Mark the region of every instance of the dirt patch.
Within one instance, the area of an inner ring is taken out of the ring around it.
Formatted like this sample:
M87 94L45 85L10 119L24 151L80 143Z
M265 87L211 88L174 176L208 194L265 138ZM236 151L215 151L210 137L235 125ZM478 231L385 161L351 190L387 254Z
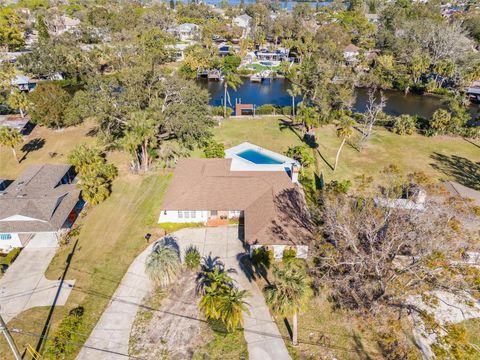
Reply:
M148 359L191 359L200 341L199 335L203 321L200 316L198 308L199 297L195 292L195 275L191 273L184 273L179 278L170 288L163 292L157 290L147 296L137 315L131 334L130 345L130 355Z

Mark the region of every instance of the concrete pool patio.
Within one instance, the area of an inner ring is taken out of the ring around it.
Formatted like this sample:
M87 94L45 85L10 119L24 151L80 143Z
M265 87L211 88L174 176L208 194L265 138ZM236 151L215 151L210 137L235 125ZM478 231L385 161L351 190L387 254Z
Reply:
M180 248L182 256L186 248L191 245L196 246L202 256L218 256L224 262L226 267L235 269L237 273L231 274L237 283L238 287L249 291L251 295L247 300L249 306L250 314L244 314L244 335L248 346L249 360L286 360L291 358L275 322L272 318L261 291L240 266L239 260L245 253L242 241L242 229L237 226L227 226L212 228L187 228L168 235L176 240ZM110 303L85 344L77 359L87 360L92 358L104 360L123 359L128 352L130 333L138 308L142 304L142 300L152 288L152 284L146 275L144 269L145 258L151 250L153 244L137 257L130 267ZM191 321L202 321L197 318Z

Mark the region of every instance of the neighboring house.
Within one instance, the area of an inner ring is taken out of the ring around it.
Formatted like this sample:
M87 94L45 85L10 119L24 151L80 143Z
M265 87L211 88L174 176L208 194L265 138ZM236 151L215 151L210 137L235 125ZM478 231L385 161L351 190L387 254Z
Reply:
M370 23L378 23L379 21L379 15L377 14L365 14L365 16Z
M21 133L23 134L27 132L28 132L29 124L30 117L27 115L22 118L21 115L17 114L11 114L7 115L0 115L0 128L5 127L13 128L17 130Z
M350 44L344 48L344 57L347 62L355 62L357 59L360 52L360 48L352 44Z
M80 191L72 182L75 177L75 173L70 165L35 165L28 168L13 182L4 190L0 192L0 251L7 252L13 248L24 247L33 236L38 233L52 233L58 236L63 230L72 226L81 208Z
M252 17L246 14L243 14L238 16L233 19L233 24L238 27L242 28L242 38L246 38L250 33L251 31Z
M26 91L30 92L31 91L36 87L36 83L32 81L31 80L28 76L24 75L16 75L11 81L11 85L18 88L18 90L22 91Z
M191 23L185 23L177 26L169 30L172 33L178 38L182 41L186 41L195 40L200 36L200 29L199 25Z
M185 57L185 51L190 45L191 44L187 44L177 43L178 44L174 44L166 45L166 48L171 49L174 51L175 51L175 57L176 61L183 61Z
M423 211L425 210L426 192L423 190L418 188L413 191L412 194L403 198L394 199L386 198L375 198L374 201L377 206L391 208L409 210L414 210Z
M61 17L56 17L52 20L47 22L47 26L49 31L52 35L60 35L66 32L74 32L78 27L81 23L79 19L72 18L64 15L60 16Z
M228 223L229 219L238 219L244 226L244 240L251 250L262 246L272 249L276 258L280 258L286 248L296 248L298 257L307 258L309 242L313 240L312 225L302 189L298 183L299 164L294 160L248 143L245 143L226 151L226 159L180 159L174 172L173 179L161 208L159 223L201 223L214 226Z

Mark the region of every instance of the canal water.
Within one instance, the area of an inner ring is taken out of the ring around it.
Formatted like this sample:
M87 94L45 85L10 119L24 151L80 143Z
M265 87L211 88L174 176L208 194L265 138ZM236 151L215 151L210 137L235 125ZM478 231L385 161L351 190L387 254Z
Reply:
M236 92L229 88L230 101L233 108L236 100L240 101L245 104L253 103L257 106L265 104L272 104L280 106L289 106L293 102L287 92L290 87L290 81L283 79L268 79L260 83L256 83L246 80L238 88ZM411 94L406 95L402 92L398 91L386 90L384 94L387 100L384 112L390 115L398 115L402 114L417 115L428 119L436 110L443 107L441 98L436 96ZM221 106L223 103L223 82L202 80L198 81L202 87L208 89L210 96L210 105L215 106ZM368 99L367 89L359 88L355 90L356 92L356 99L353 107L354 111L361 112L365 112ZM480 106L474 104L471 109L472 115L480 113ZM301 100L298 96L297 102Z

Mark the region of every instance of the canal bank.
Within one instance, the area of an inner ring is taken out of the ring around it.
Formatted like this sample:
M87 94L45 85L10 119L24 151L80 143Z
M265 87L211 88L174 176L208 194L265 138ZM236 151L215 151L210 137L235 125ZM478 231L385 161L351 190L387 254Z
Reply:
M292 87L290 83L287 79L279 78L277 79L268 79L260 83L252 82L247 79L240 85L236 91L229 88L230 102L229 106L233 108L238 100L245 104L253 104L258 107L262 105L269 104L280 106L291 106L292 100L287 91ZM444 108L442 97L432 95L404 94L403 92L392 90L385 90L384 94L387 99L386 106L384 110L387 114L396 116L401 114L416 115L421 117L428 118L439 108ZM223 82L214 81L198 80L199 85L209 91L210 97L209 104L213 106L219 106L223 105L223 99L224 91ZM368 90L364 88L355 89L356 99L352 109L357 112L365 112L368 101ZM471 110L472 116L480 116L480 106L477 104L471 106ZM296 97L296 103L301 102L301 97Z

